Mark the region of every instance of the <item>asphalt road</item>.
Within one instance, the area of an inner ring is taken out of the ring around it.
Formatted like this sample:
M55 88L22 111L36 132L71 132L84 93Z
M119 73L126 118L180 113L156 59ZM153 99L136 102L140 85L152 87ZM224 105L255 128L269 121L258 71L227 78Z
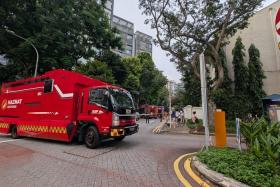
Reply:
M138 134L127 137L121 142L117 143L112 141L105 141L100 148L94 150L86 148L85 146L74 143L68 144L54 141L50 141L28 138L19 139L15 141L8 136L0 135L0 187L28 186L55 186L59 187L66 186L85 186L103 187L111 186L125 186L129 187L140 186L164 186L168 187L177 186L182 186L175 175L173 168L173 163L176 158L183 154L198 151L202 146L204 141L203 136L183 135L155 135L150 131L160 122L157 120L150 120L150 124L146 124L140 119L140 129Z

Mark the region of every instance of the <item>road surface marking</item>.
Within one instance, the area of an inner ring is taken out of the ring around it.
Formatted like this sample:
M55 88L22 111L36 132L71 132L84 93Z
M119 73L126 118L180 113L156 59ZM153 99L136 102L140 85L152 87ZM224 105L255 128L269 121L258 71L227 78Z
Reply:
M205 187L210 187L210 185L209 185L198 176L194 173L191 167L191 158L188 158L184 163L184 167L187 172L192 179L197 182L200 186Z
M189 156L195 153L190 153L192 154L186 154L181 156L177 159L176 159L174 163L174 167L175 173L177 177L180 181L185 187L192 187L192 185L187 181L189 180L185 179L180 171L179 166L180 161L184 158L184 157Z
M20 140L18 139L14 139L12 140L8 140L0 141L0 144L3 143L15 141Z

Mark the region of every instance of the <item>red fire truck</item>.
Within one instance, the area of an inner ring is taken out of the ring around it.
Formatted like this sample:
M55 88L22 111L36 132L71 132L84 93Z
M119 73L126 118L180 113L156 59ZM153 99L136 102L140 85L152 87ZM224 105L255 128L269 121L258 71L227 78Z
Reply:
M93 79L78 73L64 70L54 70L37 77L4 84L2 86L0 97L0 133L11 133L12 138L16 138L23 136L55 140L69 142L75 137L80 141L84 141L87 147L92 148L97 147L102 139L107 138L113 138L120 142L125 136L133 134L138 131L138 126L136 123L135 109L133 101L129 92L119 87L108 84L99 80Z
M164 112L164 108L163 106L147 105L141 105L140 108L140 113L143 115L148 115L150 119L151 118L160 118L160 117L163 113Z

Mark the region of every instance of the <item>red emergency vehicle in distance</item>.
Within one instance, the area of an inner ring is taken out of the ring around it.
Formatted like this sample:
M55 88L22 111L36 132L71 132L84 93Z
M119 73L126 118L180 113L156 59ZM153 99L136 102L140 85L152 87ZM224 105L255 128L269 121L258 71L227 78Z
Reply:
M144 115L148 115L150 119L151 118L160 118L160 117L164 111L164 107L163 106L149 105L145 104L147 105L141 105L140 108L140 114Z
M135 109L132 98L129 92L119 87L108 84L99 80L93 79L81 74L64 70L54 70L37 77L4 84L2 86L0 97L0 133L11 133L12 138L17 138L20 136L25 136L71 142L74 137L77 137L79 141L84 141L87 147L92 148L97 147L102 139L107 138L113 138L118 141L122 140L125 136L133 134L138 131L138 126L136 123Z

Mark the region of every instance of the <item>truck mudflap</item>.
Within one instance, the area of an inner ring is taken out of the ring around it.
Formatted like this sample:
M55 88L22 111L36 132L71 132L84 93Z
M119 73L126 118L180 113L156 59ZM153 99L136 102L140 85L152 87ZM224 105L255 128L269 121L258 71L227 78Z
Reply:
M134 125L126 126L111 127L110 133L110 137L116 137L127 136L137 133L139 129L139 125L137 124Z

